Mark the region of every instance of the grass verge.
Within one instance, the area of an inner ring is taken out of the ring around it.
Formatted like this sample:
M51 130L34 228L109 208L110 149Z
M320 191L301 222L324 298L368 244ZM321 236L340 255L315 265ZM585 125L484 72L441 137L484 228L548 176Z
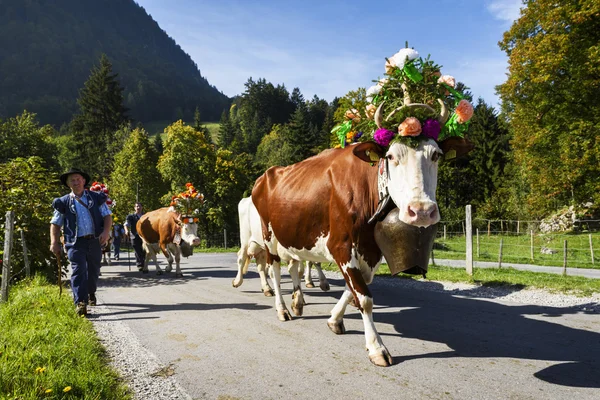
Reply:
M468 275L464 269L459 268L429 265L426 280L436 281L463 282L493 287L504 286L543 289L557 293L572 294L578 296L589 296L595 293L600 293L600 279L596 279L573 276L564 276L560 275L517 270L512 268L474 268L473 276ZM377 272L377 276L387 276L393 279L421 279L421 276L417 276L402 274L392 277L387 264L382 264ZM323 269L334 271L340 271L334 264L322 264Z
M0 304L0 399L132 399L130 392L114 370L109 366L106 353L98 339L90 321L85 318L76 316L73 302L69 290L59 298L57 287L51 285L40 276L33 279L21 282L11 288L8 302Z

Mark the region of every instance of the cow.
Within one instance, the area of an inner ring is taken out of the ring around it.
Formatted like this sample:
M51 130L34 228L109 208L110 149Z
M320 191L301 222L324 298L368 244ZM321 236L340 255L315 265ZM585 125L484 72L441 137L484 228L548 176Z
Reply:
M266 256L262 234L260 218L250 197L241 199L238 205L238 212L240 231L240 249L237 254L238 272L231 285L236 288L242 285L243 281L243 277L246 273L252 257L256 260L257 268L261 283L261 288L264 295L268 297L273 296L273 290L267 280ZM304 268L300 260L289 256L285 258L289 265L288 268L298 268L300 276L303 272ZM320 265L314 265L319 274L320 282L320 288L325 291L329 290L329 284L321 269ZM305 286L309 287L314 287L310 273L310 262L306 262ZM282 253L286 250L280 249Z
M282 321L291 320L292 316L286 306L280 290L280 249L298 258L311 261L336 263L345 279L346 287L340 299L333 308L327 325L336 335L345 333L343 318L347 306L353 299L362 315L365 332L366 345L371 363L380 366L391 366L393 359L378 334L372 316L373 298L367 285L371 283L383 255L375 236L377 220L385 217L386 210L377 206L391 204L396 207L398 220L417 230L435 225L440 219L436 198L438 160L446 151L461 156L473 147L463 139L451 138L438 143L431 139L419 140L417 145L412 146L400 141L392 142L387 150L374 142L368 141L338 149L326 150L317 155L287 167L271 167L255 182L251 197L260 217L268 267L272 269L277 316ZM303 297L296 271L290 269L293 285L292 308L297 316L302 314ZM383 170L388 179L382 181L385 191L379 188L378 172ZM383 198L390 201L380 201L380 193L389 193Z
M168 274L172 269L173 259L175 260L176 268L176 277L183 276L180 267L180 258L182 254L185 258L193 253L193 247L200 245L200 240L197 235L197 230L198 226L196 221L193 217L185 216L181 216L172 205L171 207L165 207L145 213L139 220L136 225L137 231L141 238L146 255L142 272L147 273L148 267L149 259L153 257L156 267L157 275L161 275L162 271L157 262L157 254L160 250L164 254L168 261L168 265L165 270Z

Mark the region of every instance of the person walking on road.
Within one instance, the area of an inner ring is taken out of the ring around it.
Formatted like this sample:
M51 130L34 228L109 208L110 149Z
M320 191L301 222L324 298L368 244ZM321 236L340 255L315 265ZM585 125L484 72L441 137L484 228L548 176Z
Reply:
M121 241L124 234L124 230L123 226L118 218L114 216L113 223L113 260L119 261L120 257L120 253Z
M136 260L136 265L139 271L142 271L143 269L145 258L145 252L142 245L142 240L139 235L136 227L137 223L143 214L143 205L139 202L135 202L135 209L134 213L128 215L125 222L124 226L125 230L125 235L130 238L133 234L132 244L134 249Z
M72 168L60 176L61 183L71 189L70 193L53 200L52 205L54 213L50 223L50 250L58 257L62 251L60 238L62 229L64 241L64 247L72 268L71 279L71 286L77 314L81 316L87 315L87 305L95 306L97 283L100 270L102 254L102 246L108 241L112 225L111 211L106 204L107 197L106 193L89 191L86 187L91 177L80 169Z

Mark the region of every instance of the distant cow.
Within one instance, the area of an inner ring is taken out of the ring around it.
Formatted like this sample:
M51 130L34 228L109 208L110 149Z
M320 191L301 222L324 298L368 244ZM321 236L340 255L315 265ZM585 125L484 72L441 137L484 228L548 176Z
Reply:
M112 228L108 239L101 248L102 250L102 264L105 265L111 265L111 248L113 241L112 230Z
M180 265L180 258L182 254L187 257L193 253L193 247L200 245L200 240L197 235L197 225L194 218L186 216L182 216L177 213L173 207L164 207L144 214L139 220L136 225L137 231L142 240L146 255L142 272L148 272L148 267L149 259L153 257L156 267L157 275L163 274L158 264L157 257L159 250L164 254L168 262L168 266L165 270L169 273L172 269L173 258L175 259L176 267L176 277L182 276Z
M241 244L237 259L238 265L238 272L232 283L233 287L238 287L242 285L243 281L243 276L247 273L248 267L252 258L256 259L257 269L261 283L261 288L265 296L273 296L273 290L267 280L266 255L262 233L260 217L250 197L241 199L238 205L238 211L240 231L240 240ZM288 269L293 268L298 268L300 272L304 269L300 260L288 256L283 259L289 263ZM321 269L319 264L314 267L318 270L320 279L320 288L323 290L329 290L329 285ZM310 264L307 262L305 283L307 287L314 287L310 273ZM283 248L280 252L285 253Z
M324 291L329 291L330 287L329 283L323 272L321 267L321 263L309 261L305 261L305 263L300 267L299 272L300 276L304 275L304 280L306 288L313 288L315 287L314 283L312 279L311 271L311 267L314 266L317 271L319 278L319 287Z
M378 171L385 169L385 190L397 208L399 221L410 226L424 228L436 224L440 217L435 197L437 182L437 160L445 151L455 150L457 155L463 154L472 148L453 138L439 143L429 139L419 141L416 148L400 142L393 142L387 151L373 142L366 142L339 149L331 149L293 165L268 169L255 183L251 197L261 218L261 226L267 252L267 265L272 268L278 318L283 321L292 319L280 291L280 276L281 248L292 255L305 260L337 263L346 281L346 289L331 313L328 323L329 328L337 334L345 333L343 318L346 307L353 297L363 317L366 344L371 362L380 366L392 365L392 358L376 330L372 315L373 299L368 287L382 259L382 252L375 238L375 228L378 223L368 223L376 213L379 200ZM301 316L303 300L299 284L294 280L292 309ZM416 270L412 265L405 268Z

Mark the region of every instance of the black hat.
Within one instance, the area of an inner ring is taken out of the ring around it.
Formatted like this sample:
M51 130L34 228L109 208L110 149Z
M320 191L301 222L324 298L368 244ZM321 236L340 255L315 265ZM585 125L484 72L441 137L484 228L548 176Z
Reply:
M88 184L90 180L90 176L86 173L79 169L75 168L71 168L70 170L60 176L60 181L61 181L63 185L68 187L67 183L67 179L69 175L74 174L78 174L82 176L85 180L87 185Z

